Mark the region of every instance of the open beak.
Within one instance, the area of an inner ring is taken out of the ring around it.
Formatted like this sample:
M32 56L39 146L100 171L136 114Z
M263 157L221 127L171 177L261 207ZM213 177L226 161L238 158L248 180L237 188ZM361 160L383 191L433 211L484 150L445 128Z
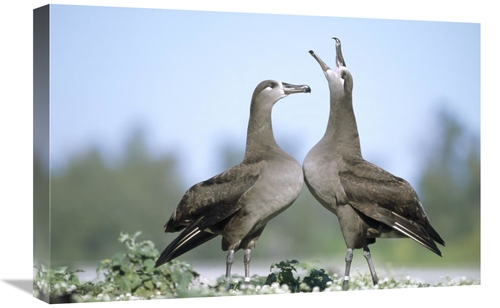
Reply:
M328 65L321 60L321 58L320 58L315 54L313 50L310 50L309 52L315 59L319 64L323 71L326 72L327 70L331 70Z
M282 82L284 93L287 95L297 93L309 93L311 92L311 88L307 85L295 85L283 82Z
M346 67L344 58L343 57L341 49L341 43L339 39L334 37L333 39L336 41L336 64L337 68L342 67L340 66ZM319 64L324 72L325 72L331 68L325 63L315 54L313 50L308 51L315 59Z
M346 67L345 61L342 54L341 47L341 42L338 38L334 37L331 39L334 39L336 42L336 63L337 67L344 66L342 67Z

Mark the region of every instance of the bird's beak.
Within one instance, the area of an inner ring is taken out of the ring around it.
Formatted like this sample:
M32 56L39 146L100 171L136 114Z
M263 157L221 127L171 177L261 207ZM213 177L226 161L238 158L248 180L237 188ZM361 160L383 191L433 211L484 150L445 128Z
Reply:
M307 85L295 85L283 82L282 82L284 93L287 95L297 93L310 93L311 91L310 87Z
M338 38L334 37L331 39L334 39L336 42L336 63L337 67L342 67L340 66L346 67L345 61L342 54L341 47L341 42Z
M334 37L333 38L336 42L336 65L337 71L341 66L346 67L344 58L343 57L341 49L341 43L339 39ZM331 68L325 63L315 54L313 50L310 50L309 53L314 57L321 67L324 72L325 72L330 69L331 71Z
M315 54L313 50L310 50L309 52L319 64L323 71L326 72L327 70L331 70L329 66L325 63Z

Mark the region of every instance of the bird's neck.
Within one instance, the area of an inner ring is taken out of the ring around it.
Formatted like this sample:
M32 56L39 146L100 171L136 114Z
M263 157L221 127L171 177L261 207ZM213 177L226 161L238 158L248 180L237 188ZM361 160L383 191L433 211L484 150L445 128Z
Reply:
M330 113L326 132L322 140L326 144L332 147L335 152L361 157L360 141L355 117L352 105L352 100L341 102L331 102L330 107Z
M245 160L250 160L256 157L261 157L277 149L280 149L275 140L272 127L272 106L262 106L259 108L251 108L247 134L247 138L245 156Z

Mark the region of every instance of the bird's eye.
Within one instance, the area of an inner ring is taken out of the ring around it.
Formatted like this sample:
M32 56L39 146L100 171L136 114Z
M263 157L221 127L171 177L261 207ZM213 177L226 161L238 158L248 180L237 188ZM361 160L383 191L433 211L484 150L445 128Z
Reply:
M268 86L268 87L272 89L277 85L274 83L269 83Z

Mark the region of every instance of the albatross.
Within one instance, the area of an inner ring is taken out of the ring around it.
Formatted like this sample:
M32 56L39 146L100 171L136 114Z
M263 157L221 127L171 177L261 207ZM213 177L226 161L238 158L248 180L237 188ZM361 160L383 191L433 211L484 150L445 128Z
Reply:
M336 42L336 67L333 71L311 50L309 52L319 64L328 82L330 93L330 114L325 134L315 146L309 151L304 160L303 169L306 186L319 203L337 216L347 249L343 289L348 290L351 263L354 249L362 249L368 264L374 285L378 284L378 280L368 245L375 243L376 238L392 238L409 237L441 257L441 253L435 242L444 246L444 241L430 224L429 219L415 191L408 182L363 159L361 152L359 136L352 103L353 78L346 66L341 50L341 44L339 38L333 38Z
M297 198L303 186L303 175L301 165L277 144L273 134L271 117L273 104L290 94L312 92L308 85L296 85L267 79L258 84L252 95L244 159L241 163L207 180L194 185L186 191L170 218L164 226L164 232L181 232L164 250L156 262L155 268L189 251L219 235L222 236L221 249L228 252L226 260L226 288L228 288L235 251L244 249L245 283L251 281L249 272L251 253L268 222L289 207Z

